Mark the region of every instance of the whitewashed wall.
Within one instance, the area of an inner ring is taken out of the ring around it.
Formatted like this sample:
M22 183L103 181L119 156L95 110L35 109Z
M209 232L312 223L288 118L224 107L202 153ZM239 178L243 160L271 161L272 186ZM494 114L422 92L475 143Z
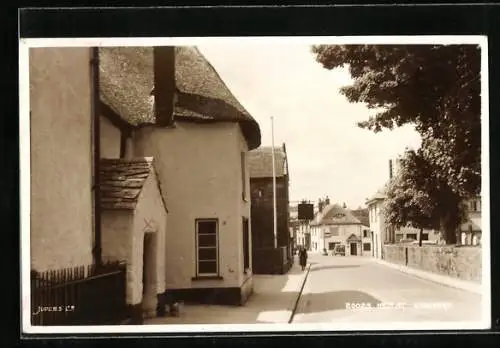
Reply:
M155 158L159 178L169 211L166 238L166 286L173 289L223 287L240 287L249 278L243 272L242 217L250 214L249 202L242 202L241 187L240 152L243 148L241 130L236 123L197 124L178 122L175 128L162 128L144 127L137 131L134 138L135 156L151 156ZM197 281L192 279L196 274L195 222L196 218L219 218L219 272L223 280L209 280Z
M92 260L93 237L92 196L91 180L92 176L92 113L90 48L31 48L29 57L31 132L31 267L39 271L90 264Z

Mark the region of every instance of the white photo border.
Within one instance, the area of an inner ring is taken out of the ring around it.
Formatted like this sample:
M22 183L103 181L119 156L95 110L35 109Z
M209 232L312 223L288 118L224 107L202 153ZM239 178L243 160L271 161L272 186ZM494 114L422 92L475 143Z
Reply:
M488 47L487 36L471 35L460 36L440 35L423 36L300 36L290 37L284 36L262 37L187 37L113 38L71 38L19 39L19 104L20 116L19 121L20 181L21 295L21 311L22 333L27 334L134 334L176 333L181 334L195 333L264 332L310 332L395 331L478 330L491 328L491 316L490 213L489 134ZM358 322L354 328L352 323L275 324L194 325L189 324L175 325L133 325L99 326L31 326L30 279L30 152L29 77L29 49L37 47L77 47L124 46L187 45L216 44L234 42L249 44L255 43L284 44L402 44L478 44L481 49L481 135L482 149L481 178L482 190L481 195L482 205L482 320L474 322L392 322L388 323Z

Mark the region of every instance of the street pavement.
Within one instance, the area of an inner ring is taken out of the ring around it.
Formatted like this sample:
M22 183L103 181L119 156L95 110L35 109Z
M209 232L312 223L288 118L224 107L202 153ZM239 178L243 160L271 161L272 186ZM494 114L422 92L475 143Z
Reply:
M301 271L300 267L295 263L287 274L281 275L253 275L254 291L244 306L229 306L185 304L179 317L173 317L169 316L146 319L145 324L159 325L168 324L288 324L298 300L303 285L307 274L307 271Z
M293 323L313 323L384 322L423 322L427 321L468 322L481 320L481 295L450 287L411 275L377 263L367 257L345 256L325 256L317 254L310 254L309 261L312 265L297 307L293 317Z

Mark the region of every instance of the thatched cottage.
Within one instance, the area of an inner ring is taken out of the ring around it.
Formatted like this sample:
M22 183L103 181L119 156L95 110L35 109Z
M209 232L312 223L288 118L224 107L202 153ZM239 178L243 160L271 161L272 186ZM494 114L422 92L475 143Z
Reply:
M102 157L127 161L148 157L152 158L151 180L157 182L155 191L163 197L156 206L163 204L168 211L165 221L161 218L157 227L165 232L164 240L156 238L156 253L164 253L164 264L156 267L165 276L157 276L155 285L159 299L172 298L197 302L243 304L252 292L250 202L247 151L260 146L260 130L257 123L233 96L212 66L196 47L115 47L99 49L101 102L100 143ZM130 273L130 279L141 279L141 266ZM112 231L104 228L103 236ZM138 228L129 220L132 230ZM155 261L160 262L161 256L156 256ZM127 234L134 237L136 231ZM138 295L133 301L140 301Z

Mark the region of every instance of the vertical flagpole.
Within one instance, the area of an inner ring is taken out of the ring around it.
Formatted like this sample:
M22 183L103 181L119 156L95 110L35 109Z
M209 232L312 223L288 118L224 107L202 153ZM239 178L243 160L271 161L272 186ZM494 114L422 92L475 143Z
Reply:
M271 122L272 144L272 160L273 182L273 221L274 243L274 247L277 248L277 224L276 191L276 178L275 157L274 136L274 117L271 117Z

